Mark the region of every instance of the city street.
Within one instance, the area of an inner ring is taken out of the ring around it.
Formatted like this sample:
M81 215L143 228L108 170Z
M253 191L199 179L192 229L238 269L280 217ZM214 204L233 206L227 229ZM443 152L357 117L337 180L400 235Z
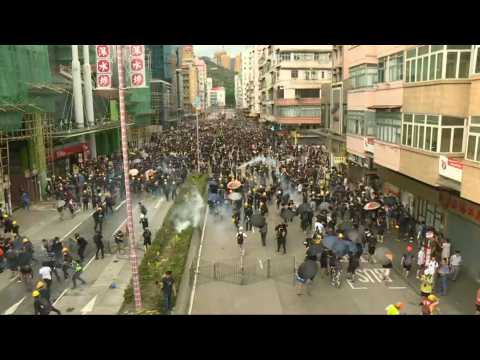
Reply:
M255 281L251 284L241 285L226 281L215 281L201 277L195 292L192 314L349 314L356 315L374 314L385 315L385 306L400 301L405 303L405 314L420 315L420 303L419 288L413 288L398 272L392 271L391 278L393 282L387 284L381 280L381 265L362 262L357 270L357 280L353 283L346 280L340 289L331 286L327 278L316 277L313 284L311 295L297 296L292 274L285 274L267 280ZM293 223L288 223L287 254L283 255L277 252L274 227L282 221L274 204L269 206L267 246L263 248L258 228L254 233L248 232L245 257L255 259L260 263L265 264L267 258L276 259L284 257L294 256L297 267L305 257L304 235L300 228L299 217L294 218ZM205 262L226 260L232 263L240 263L239 251L235 236L235 227L226 215L222 221L208 215L201 259ZM448 297L442 297L441 314L456 314L469 313L461 311L455 304L449 302ZM298 195L293 198L297 203L302 201ZM283 269L287 268L288 264L283 264ZM387 239L386 246L392 241ZM414 274L410 274L410 278L414 278ZM396 258L396 263L401 260Z
M40 246L42 238L51 238L58 235L62 240L67 239L77 232L89 242L85 254L85 260L83 277L87 283L86 285L79 284L75 290L71 290L72 284L71 276L66 280L62 280L63 274L61 270L57 270L61 278L59 283L53 275L51 298L54 306L64 313L80 314L82 309L93 296L107 292L113 281L123 282L123 285L114 290L113 300L117 304L102 305L102 299L98 297L98 305L102 314L116 314L123 303L123 292L130 279L130 267L128 256L128 243L125 247L125 254L120 256L112 255L108 249L114 250L115 245L112 238L113 234L120 228L124 229L126 220L126 204L123 200L115 207L115 213L107 216L104 222L103 229L104 240L106 253L104 259L95 260L95 246L92 239L94 223L90 211L85 214L81 212L72 220L67 215L63 221L59 221L57 212L50 209L43 209L39 211L32 210L32 217L45 220L32 223L32 227L22 233L29 237L35 245L37 258L41 253ZM33 315L33 298L23 283L18 283L16 279L11 279L9 270L0 275L0 314ZM140 197L135 199L134 205L141 199L149 211L152 233L161 227L163 219L171 204L164 199L149 197L144 200ZM141 226L138 222L139 216L138 206L136 206L134 216L138 253L140 260L143 254L143 239L141 235ZM38 266L34 263L34 271L35 279L38 279ZM90 313L97 310L91 308Z

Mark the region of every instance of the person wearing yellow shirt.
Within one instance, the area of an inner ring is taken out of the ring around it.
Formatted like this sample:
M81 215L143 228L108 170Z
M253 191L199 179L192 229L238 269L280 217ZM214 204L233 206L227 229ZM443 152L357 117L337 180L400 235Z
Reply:
M399 303L388 305L385 309L387 313L387 315L400 315L400 311L404 308L404 304L401 302L397 302Z
M420 288L421 293L422 301L425 299L432 293L433 289L433 275L431 274L424 274L423 276L422 274L420 281L421 281Z

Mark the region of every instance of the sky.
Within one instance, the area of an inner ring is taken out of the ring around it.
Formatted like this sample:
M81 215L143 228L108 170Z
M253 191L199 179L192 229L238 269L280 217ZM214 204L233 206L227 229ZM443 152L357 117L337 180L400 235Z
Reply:
M246 49L250 45L194 45L194 52L197 57L207 56L211 58L213 57L215 52L221 51L224 46L226 53L227 51L232 58L242 51Z

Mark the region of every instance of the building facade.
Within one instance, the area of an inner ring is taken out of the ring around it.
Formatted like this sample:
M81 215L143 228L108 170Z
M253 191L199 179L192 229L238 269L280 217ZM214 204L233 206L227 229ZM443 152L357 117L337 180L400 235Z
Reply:
M371 178L379 178L382 192L397 194L406 208L415 219L425 221L450 239L454 248L462 251L468 273L476 279L480 274L480 243L475 240L480 232L480 192L478 188L480 172L480 116L480 63L478 45L343 45L343 85L347 84L346 144L349 163L357 165L357 174L367 182Z
M213 87L210 91L209 95L210 99L211 107L216 108L221 108L225 107L225 89L224 87L216 86L218 87Z
M205 112L207 105L206 101L207 97L207 66L205 62L203 60L199 59L195 59L195 64L197 71L198 77L197 75L198 83L198 95L200 98L200 112Z
M262 47L260 56L258 60L260 103L260 116L262 120L275 122L284 127L293 129L318 128L321 124L321 86L331 82L332 68L332 45L266 45Z
M241 75L236 74L234 78L235 86L235 107L238 109L243 109L244 107L242 89Z

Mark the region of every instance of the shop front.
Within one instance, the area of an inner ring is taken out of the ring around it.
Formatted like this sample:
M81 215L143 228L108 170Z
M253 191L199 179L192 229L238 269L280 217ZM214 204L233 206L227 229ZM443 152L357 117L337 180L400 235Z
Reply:
M90 159L90 149L88 143L83 143L68 144L61 147L57 147L53 149L54 170L56 176L64 176L69 173L73 170L73 166L81 163Z

